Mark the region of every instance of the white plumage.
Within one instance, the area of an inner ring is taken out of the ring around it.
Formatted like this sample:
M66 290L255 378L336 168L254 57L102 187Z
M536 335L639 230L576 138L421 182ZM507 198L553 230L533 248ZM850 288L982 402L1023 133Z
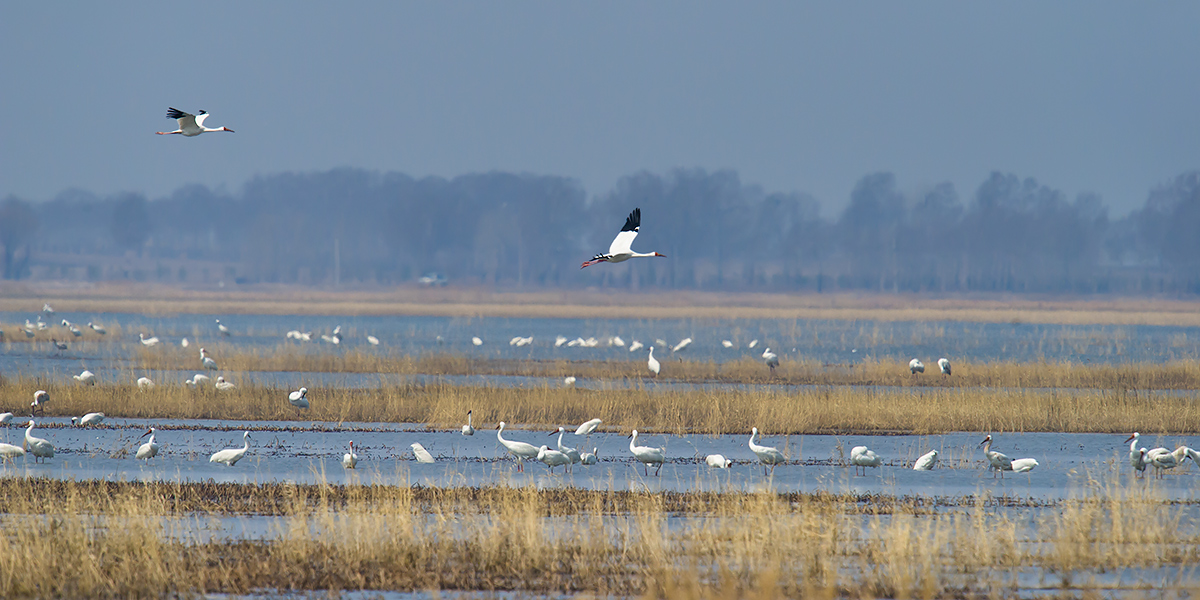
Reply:
M78 375L74 375L73 378L81 383L88 385L94 385L96 379L95 374L88 370L84 370Z
M946 376L951 376L951 365L949 360L945 358L940 358L937 363L942 374Z
M553 468L557 466L565 466L570 465L572 461L565 453L555 450L549 449L547 445L541 445L536 458L540 461L547 465L551 473L553 473Z
M913 358L909 363L910 373L914 375L925 372L925 368L924 364L917 358Z
M574 433L576 436L587 436L596 431L599 425L603 423L602 419L596 418L585 422L578 426Z
M152 389L156 386L153 381L147 377L141 377L137 379L136 383L139 390L147 390Z
M661 366L658 360L656 360L653 356L654 347L652 345L649 349L648 361L647 362L649 370L656 376L660 373Z
M235 389L236 387L233 383L226 381L223 376L218 376L218 377L214 385L215 389L219 391L230 391Z
M0 462L15 462L15 458L26 454L25 450L22 447L6 443L0 443Z
M221 463L231 467L244 457L248 451L250 438L249 431L245 431L243 436L244 438L244 446L240 448L225 449L213 454L210 458L210 462Z
M80 417L72 417L72 424L82 426L92 426L101 424L105 418L105 414L101 412L94 412L92 413L88 413Z
M598 458L597 459L598 448L594 447L592 452L585 452L581 454L581 464L586 465L596 465Z
M203 367L209 370L218 370L218 366L214 359L209 356L205 348L200 348L200 355Z
M169 107L167 113L167 118L177 120L179 129L167 132L155 132L159 135L179 134L188 137L192 137L209 132L235 132L227 127L213 128L204 127L203 123L208 116L207 111L201 110L195 115L181 111L173 107Z
M769 467L771 475L776 465L784 463L786 459L782 453L777 448L773 447L762 446L756 443L755 439L758 435L757 427L753 427L751 436L748 443L748 447L757 457L764 466L764 474L767 474L767 467Z
M527 443L518 441L507 440L502 437L502 433L506 425L503 421L498 424L497 439L518 462L518 470L523 472L523 459L536 458L539 452L539 448Z
M35 437L31 433L35 426L35 422L31 419L25 433L23 446L25 450L35 456L35 463L40 462L44 459L53 458L55 451L54 446L46 439Z
M688 347L692 343L693 339L689 337L682 340L671 349L673 353L682 351Z
M727 469L733 462L720 454L707 455L705 460L707 465L714 468Z
M1005 455L991 450L992 441L992 437L989 433L981 443L985 456L989 462L989 470L994 470L1000 473L1001 478L1003 478L1003 471L1012 470L1012 459Z
M306 387L301 387L299 390L291 392L288 397L289 404L301 409L307 409L310 407L310 403L306 395L308 391Z
M932 450L917 459L912 470L919 471L928 471L933 470L936 466L938 461L939 453L937 450Z
M424 463L428 464L436 462L434 458L420 443L414 443L409 446L412 448L414 455L419 463Z
M184 381L188 386L194 389L198 388L196 387L207 385L211 379L207 375L196 373L191 379Z
M882 464L882 459L874 452L870 450L865 446L857 446L851 449L851 462L856 468L856 475L860 468L865 476L867 466L877 468Z
M147 460L156 456L159 451L159 445L156 443L155 436L156 429L151 428L142 436L150 435L150 439L146 443L141 445L135 455L136 459L143 460Z
M631 352L638 350L645 347L643 343L639 341L635 340L629 345L628 350Z
M643 463L645 473L648 477L648 466L651 464L657 464L656 475L657 477L665 461L665 449L645 446L637 446L636 443L638 434L637 430L633 430L630 440L629 449L637 461Z
M342 464L344 468L351 469L356 468L358 457L354 450L354 441L349 441L349 451L342 457Z
M475 429L472 424L472 412L470 409L468 412L468 423L462 427L461 431L462 435L467 436L473 436L475 432Z
M770 350L770 348L766 348L763 352L762 357L769 368L772 374L779 365L780 364L778 355Z
M631 248L632 243L638 234L640 227L640 208L635 208L627 218L625 224L610 245L609 251L605 254L599 254L581 264L581 268L604 262L610 262L615 263L624 261L634 257L654 257L665 256L657 252L643 253L634 252Z
M87 322L87 326L97 333L101 335L107 335L107 330L103 326L97 325L91 322Z
M147 347L152 347L158 345L160 342L159 338L155 337L146 338L144 333L139 333L139 338L142 344Z

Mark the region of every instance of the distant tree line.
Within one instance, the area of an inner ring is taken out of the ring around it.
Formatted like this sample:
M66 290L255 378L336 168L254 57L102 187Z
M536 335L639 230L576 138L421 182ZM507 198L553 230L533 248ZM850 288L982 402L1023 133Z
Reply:
M601 287L781 291L871 290L889 292L1200 293L1200 171L1188 172L1149 191L1144 207L1114 221L1098 195L1081 194L1073 198L1032 178L994 172L965 200L950 183L902 191L891 173L869 173L857 183L844 210L833 219L823 218L818 201L803 192L768 193L729 170L679 169L663 174L641 172L622 178L610 192L590 199L577 181L564 177L494 172L447 179L349 169L255 177L236 194L199 185L184 186L167 197L151 200L133 193L102 197L76 189L36 204L10 196L0 203L0 242L4 278L142 279L150 281L330 284L392 284L410 282L429 272L445 276L452 284L551 287ZM578 264L605 249L632 208L642 208L642 229L634 249L664 253L668 258L642 259L580 270Z

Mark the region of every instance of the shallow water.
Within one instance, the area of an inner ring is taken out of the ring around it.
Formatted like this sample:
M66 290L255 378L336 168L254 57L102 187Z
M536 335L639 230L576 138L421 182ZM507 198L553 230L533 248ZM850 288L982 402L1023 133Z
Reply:
M1122 435L1041 433L997 434L994 449L1015 458L1035 458L1041 464L1028 474L1005 473L1002 479L987 471L975 432L936 435L846 436L811 435L767 438L758 442L779 447L790 460L767 475L747 446L748 435L642 435L637 444L664 447L668 461L658 473L632 461L628 438L614 434L593 434L588 442L568 432L563 444L581 449L598 447L599 465L576 465L569 474L558 468L552 474L542 463L527 461L522 473L497 441L494 429L480 428L473 437L414 424L257 422L143 419L108 419L101 428L73 428L65 418L40 419L34 434L55 444L57 456L41 464L28 455L0 469L0 476L41 476L82 479L237 482L351 482L434 486L535 485L540 487L664 491L746 491L761 490L948 497L982 494L1048 502L1095 490L1114 494L1109 485L1132 489L1151 487L1166 498L1200 502L1198 468L1189 462L1160 479L1133 480ZM884 458L884 465L857 476L844 460L855 445L866 445ZM242 446L242 430L251 430L251 450L234 468L207 461L219 449ZM150 426L157 427L160 456L148 462L133 460L140 436ZM505 438L554 447L557 439L548 430L505 429ZM1200 445L1200 436L1142 436L1142 446ZM938 449L943 461L931 472L912 472L912 461L930 449ZM719 452L735 462L729 470L713 469L703 463L703 456ZM409 445L418 441L439 460L432 464L416 463ZM339 462L352 439L359 457L358 469L344 470ZM23 432L18 424L5 433L18 445Z
M129 359L142 349L136 334L141 331L158 336L164 344L177 345L185 336L194 344L222 344L237 350L269 349L285 343L310 353L336 353L352 349L411 356L450 353L482 358L622 360L644 356L645 350L630 354L626 347L608 345L610 336L620 336L627 345L636 339L649 347L659 338L670 346L689 336L695 341L681 353L691 359L723 362L749 357L757 358L768 345L783 359L852 365L866 359L904 361L917 355L931 367L939 356L972 361L1065 361L1106 364L1200 358L1200 327L1046 325L1001 323L840 321L776 319L713 320L709 319L573 319L232 315L147 316L138 314L60 312L46 319L56 324L65 319L85 327L89 321L124 330L121 336L111 334L98 341L76 342L61 325L51 325L50 332L71 345L61 354L49 342L1 344L0 372L58 376L77 373L83 368L128 368ZM599 347L554 347L557 335L570 339L596 337ZM35 313L0 313L1 323L19 323L37 318ZM344 342L337 346L320 341L320 333L328 333L341 324ZM287 330L313 331L314 342L296 342L285 338ZM230 337L220 336L214 323L218 317L234 332ZM509 346L510 339L519 336L534 338L528 346ZM668 348L658 347L655 357L671 360ZM377 348L366 343L366 335L374 335L382 343ZM472 345L474 335L483 339L483 346ZM732 341L734 348L722 347L722 340ZM749 341L760 340L754 349L747 348Z

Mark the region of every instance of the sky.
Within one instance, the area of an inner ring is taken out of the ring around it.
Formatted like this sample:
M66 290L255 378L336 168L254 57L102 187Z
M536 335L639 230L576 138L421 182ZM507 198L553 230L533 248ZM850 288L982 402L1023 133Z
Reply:
M234 192L255 175L349 167L446 177L495 170L569 176L578 179L591 197L609 192L623 175L676 168L736 169L744 181L774 191L811 193L830 215L841 211L858 179L871 172L892 171L904 190L951 181L965 201L993 170L1034 178L1069 195L1098 192L1116 216L1140 207L1150 189L1200 165L1199 2L901 2L864 0L859 2L222 2L0 3L0 194L41 201L72 187L104 194L129 191L160 197L185 184L200 183ZM206 125L236 130L192 138L153 135L176 128L164 115L168 106L211 113Z

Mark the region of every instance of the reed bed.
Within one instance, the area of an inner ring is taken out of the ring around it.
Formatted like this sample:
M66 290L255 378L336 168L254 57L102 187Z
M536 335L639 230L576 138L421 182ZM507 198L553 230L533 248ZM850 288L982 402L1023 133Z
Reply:
M185 288L161 285L101 284L65 290L62 286L7 282L0 285L0 311L37 313L45 301L65 312L117 312L141 314L174 314L415 315L469 317L633 318L796 319L1004 322L1084 324L1200 326L1200 303L1164 298L1120 298L1090 299L1014 296L960 297L908 294L759 294L673 291L634 293L604 290L546 290L527 292L508 292L485 288L437 288L325 289L264 285L218 289Z
M663 359L659 380L689 383L722 383L803 385L974 388L1055 388L1129 390L1200 390L1200 362L1184 360L1158 363L1090 364L1067 362L954 362L952 376L941 375L936 364L926 365L927 373L913 376L906 362L868 360L854 364L826 364L809 361L784 361L773 373L761 360L747 358L724 362ZM648 380L652 377L644 359L621 361L490 359L454 354L416 356L368 350L347 350L339 353L313 352L306 348L285 344L272 348L248 351L217 342L209 349L224 371L245 372L254 371L332 373L370 373L404 375L501 375L562 378L568 376L597 380ZM200 367L195 351L172 347L138 350L135 367L142 370L188 370Z
M642 388L602 391L554 388L502 388L441 385L386 385L372 389L325 388L309 385L310 410L298 410L286 401L288 390L245 385L228 392L161 384L149 391L125 384L88 386L11 378L0 383L1 409L28 415L27 401L35 389L47 389L53 400L44 408L48 416L76 416L97 410L113 417L352 422L392 422L421 423L440 428L460 427L468 410L474 410L475 423L483 429L503 420L512 425L550 428L601 417L605 430L627 432L632 429L675 434L741 434L756 426L766 434L929 434L955 431L1016 432L1190 433L1200 430L1200 406L1190 397L1139 393L1120 390L1083 390L1069 393L1023 389L937 388L914 393L904 390L884 391L833 386L806 388L790 393L768 390L686 390L649 393Z
M1114 569L1146 569L1146 585L1188 593L1198 588L1193 570L1200 564L1200 529L1148 486L1110 496L1089 496L1049 509L1002 508L980 496L955 508L929 514L895 501L890 511L866 515L856 499L826 494L663 494L500 487L480 489L275 484L223 486L209 484L64 482L16 478L1 480L0 597L116 597L325 590L510 590L534 593L638 594L664 598L744 597L995 597L1019 592L1017 573L1032 570L1059 577L1062 594L1088 592L1087 579ZM271 533L259 539L201 538L197 533L211 518L229 514L221 500L234 495L253 499L248 514L265 505L274 518ZM1162 569L1183 575L1163 579ZM207 504L188 500L213 497Z

